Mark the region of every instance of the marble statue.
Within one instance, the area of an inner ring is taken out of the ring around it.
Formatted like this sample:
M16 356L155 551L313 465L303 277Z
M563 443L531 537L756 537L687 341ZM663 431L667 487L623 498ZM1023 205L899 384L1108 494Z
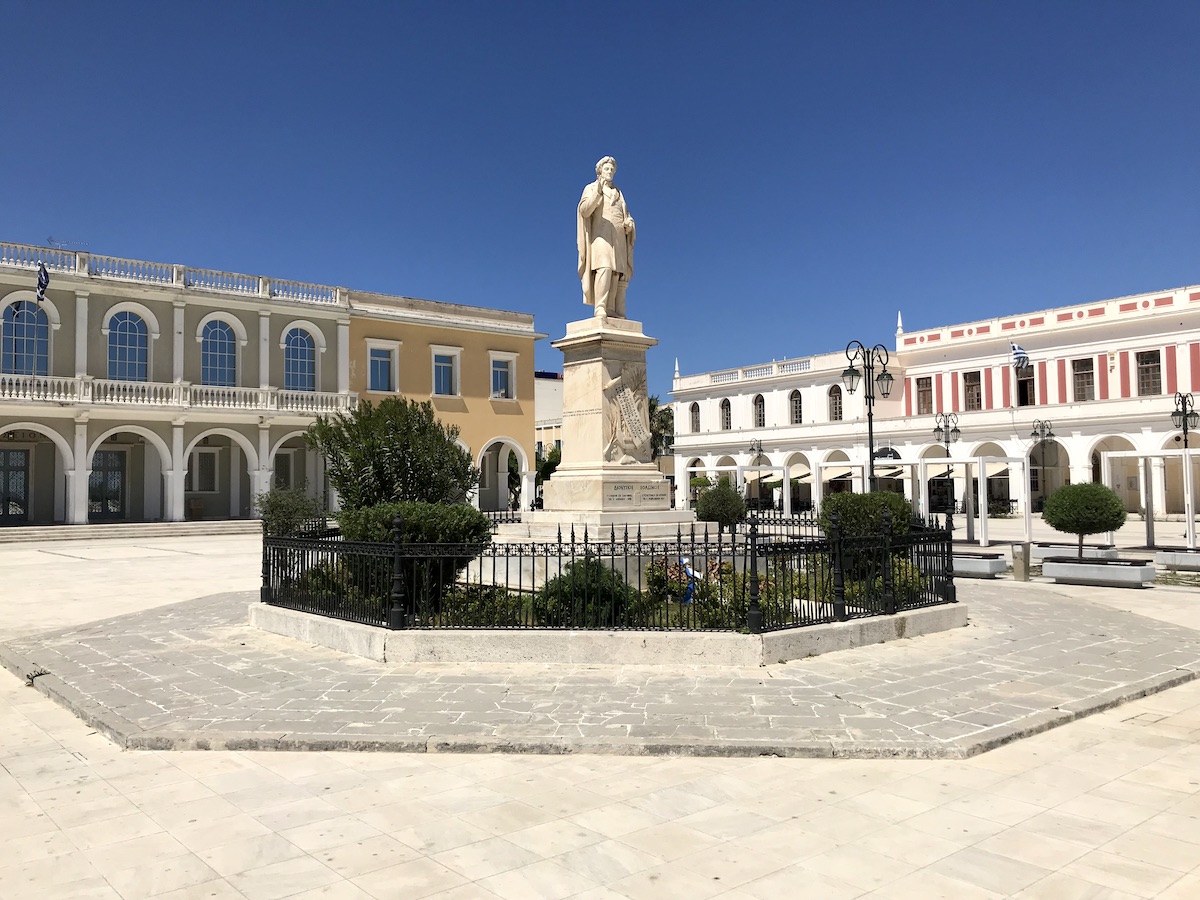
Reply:
M625 318L625 293L633 272L633 251L635 236L634 219L629 215L622 193L612 182L617 167L614 158L606 156L596 164L596 181L585 186L578 206L577 225L578 271L582 283L584 303L594 307L594 315L602 320L608 316Z

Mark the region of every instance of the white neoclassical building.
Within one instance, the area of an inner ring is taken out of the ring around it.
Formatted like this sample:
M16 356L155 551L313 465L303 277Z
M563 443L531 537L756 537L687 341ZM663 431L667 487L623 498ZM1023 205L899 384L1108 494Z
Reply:
M1148 482L1153 511L1183 512L1184 432L1171 421L1178 393L1200 392L1200 285L908 332L898 323L895 345L887 348L887 369L894 379L887 399L876 394L873 419L876 475L880 489L899 490L934 513L966 498L965 459L988 459L983 493L975 476L972 505L1016 506L1026 497L1037 512L1045 498L1063 483L1108 480L1132 512L1148 505L1141 492ZM849 393L841 377L849 362L844 350L674 378L675 470L692 478L728 476L749 499L790 510L814 507L831 491L866 489L869 461L864 387ZM944 423L959 438L948 449L934 429ZM1029 366L1014 367L1013 343L1028 353ZM695 492L679 491L677 503L688 503ZM1106 472L1104 452L1114 451ZM1190 435L1189 450L1200 440Z
M303 434L318 415L349 410L362 396L375 401L395 394L432 403L440 420L460 427L459 440L483 471L476 499L485 509L507 507L508 457L513 453L531 493L534 475L533 346L537 338L531 315L350 290L346 288L0 242L0 525L252 517L255 496L273 486L303 486L314 496L326 492L322 460L305 448ZM35 294L38 261L49 269L50 287L40 302Z

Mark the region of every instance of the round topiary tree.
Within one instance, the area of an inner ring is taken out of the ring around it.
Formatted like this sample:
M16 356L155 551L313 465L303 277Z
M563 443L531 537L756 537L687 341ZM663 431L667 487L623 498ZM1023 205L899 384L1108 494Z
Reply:
M702 521L716 522L721 529L731 527L745 518L746 512L745 502L732 486L727 477L722 477L716 485L702 492L697 500L696 509L697 518Z
M1068 484L1055 492L1047 499L1043 512L1043 520L1058 531L1078 535L1078 555L1082 559L1084 536L1119 529L1126 521L1126 511L1120 497L1107 486L1097 483Z

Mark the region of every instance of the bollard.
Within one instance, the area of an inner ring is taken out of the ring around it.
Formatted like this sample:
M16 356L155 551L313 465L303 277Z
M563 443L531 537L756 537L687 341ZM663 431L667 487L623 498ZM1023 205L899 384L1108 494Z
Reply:
M1013 573L1014 580L1022 582L1028 582L1030 577L1029 573L1031 545L1029 542L1012 543Z

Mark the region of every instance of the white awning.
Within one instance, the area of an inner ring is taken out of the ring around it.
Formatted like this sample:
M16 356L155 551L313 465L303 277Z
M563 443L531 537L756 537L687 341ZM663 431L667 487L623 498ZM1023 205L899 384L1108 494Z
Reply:
M857 467L839 466L829 466L820 468L821 477L823 481L827 481L847 477L857 470Z

